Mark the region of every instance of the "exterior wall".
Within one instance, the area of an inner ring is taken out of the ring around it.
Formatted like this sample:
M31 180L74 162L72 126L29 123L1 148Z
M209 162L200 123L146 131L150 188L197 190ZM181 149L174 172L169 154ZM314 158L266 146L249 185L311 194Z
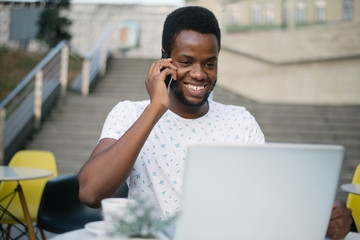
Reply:
M0 7L0 45L3 45L8 41L9 37L10 29L9 31L10 23L10 6L4 6Z
M260 24L264 23L267 13L272 15L272 21L268 24L280 25L282 22L282 0L271 0L273 1L265 0L260 0L256 1L249 0L245 1L242 1L238 3L231 4L226 6L225 13L228 17L227 18L227 24L234 24L249 25L253 24L253 12L255 8L259 8L259 16ZM235 19L238 21L231 21L231 19Z
M156 57L160 58L161 48L161 36L163 25L166 15L174 9L174 6L164 6L140 5L130 4L126 5L104 4L81 4L72 3L70 9L60 13L71 20L72 24L69 30L72 36L70 43L71 50L83 56L89 52L91 48L101 37L112 24L119 23L126 20L134 20L139 21L140 26L139 41L139 46L126 52L127 56L136 56L153 58ZM0 5L0 46L16 49L20 47L20 42L9 40L10 26L10 12L13 5ZM36 40L31 40L27 50L32 51L47 50ZM119 35L116 36L119 40ZM21 5L15 7L22 7Z
M343 1L327 1L327 11L326 13L329 18L329 21L342 21L343 19L343 11L344 5Z
M250 1L245 1L240 3L240 9L239 11L241 15L240 20L240 24L246 24L244 25L251 24L251 12L246 10L251 8L250 3Z
M127 56L156 57L160 58L161 46L161 34L164 20L167 14L174 9L174 7L164 6L121 5L96 4L72 4L70 10L64 14L73 21L70 30L72 35L71 46L72 50L84 56L110 26L112 24L127 20L136 20L140 22L139 47L126 52Z
M353 12L354 16L353 14L354 20L356 22L360 22L360 0L353 0Z
M313 4L306 4L306 13L307 21L312 22L316 21L315 20L315 8Z
M171 6L148 6L133 4L124 4L120 5L110 4L87 4L73 3L70 10L62 13L73 21L70 31L72 35L71 46L73 51L77 52L81 55L85 55L100 37L112 23L120 22L126 20L138 20L140 23L139 48L130 50L126 54L130 56L158 57L160 54L162 24L167 14L175 8ZM228 24L253 25L253 10L256 3L260 8L260 21L258 24L265 25L267 24L279 26L283 25L283 0L244 0L237 3L226 5L221 1L217 0L199 0L193 3L206 7L213 11L219 20L223 33ZM343 21L344 0L293 0L295 8L302 3L305 5L305 18L308 23L316 22L316 9L315 5L319 2L324 2L326 5L326 22L336 22ZM10 11L11 5L1 5L0 10L0 46L12 48L17 48L21 45L18 41L9 41ZM360 21L360 0L353 0L353 21ZM271 6L273 13L273 18L271 22L266 23L264 20L266 13L266 6ZM28 46L28 50L33 51L38 51L41 46L37 40L32 40ZM295 23L296 21L296 9L295 11Z
M12 49L16 49L20 48L21 43L17 40L10 40L10 36L11 14L11 9L15 6L9 5L4 5L0 4L0 47L4 47ZM41 47L40 46L38 41L34 39L34 40L29 41L27 45L28 49L26 50L37 50ZM31 5L16 5L15 8L34 8L34 7L38 8L40 6L33 5L29 4Z

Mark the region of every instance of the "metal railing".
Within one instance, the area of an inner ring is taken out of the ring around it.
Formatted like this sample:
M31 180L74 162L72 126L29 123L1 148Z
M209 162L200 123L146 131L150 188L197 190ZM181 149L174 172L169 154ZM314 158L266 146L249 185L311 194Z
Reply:
M44 109L43 105L57 90L60 85L60 94L65 95L68 83L68 72L69 50L66 41L61 41L20 83L0 104L0 165L4 163L7 148L12 144L19 145L19 143L13 144L14 141L18 139L20 135L30 135L29 130L23 130L31 128L35 130L41 128L41 121ZM90 90L91 85L97 76L103 76L106 72L106 63L111 53L134 47L137 43L139 31L139 25L137 21L130 20L111 25L91 49L84 59L81 72L77 77L71 87L73 90L80 90L83 95L88 95ZM125 28L130 34L130 40L123 42L119 41ZM27 136L21 136L22 139Z
M82 71L76 78L72 85L72 89L80 91L84 95L88 95L90 91L90 87L92 83L93 83L97 76L102 76L106 73L107 61L111 54L120 50L121 51L131 48L137 45L139 30L139 22L130 20L110 25L93 47L90 50L84 59L82 66ZM124 29L126 29L129 36L127 40L123 44L121 41L121 37Z
M65 40L58 43L56 47L51 50L48 54L17 86L0 104L0 164L4 164L4 158L5 150L17 137L29 123L33 122L32 129L39 129L41 125L41 120L43 112L43 105L58 88L60 86L60 92L63 96L66 92L68 81L68 69L69 49Z
M112 24L105 32L97 43L93 46L84 59L82 65L82 70L76 78L71 88L75 90L81 91L82 95L88 95L90 91L90 87L92 83L93 83L97 76L103 76L106 72L106 64L111 52L110 48L111 44L111 38L114 33L116 26Z

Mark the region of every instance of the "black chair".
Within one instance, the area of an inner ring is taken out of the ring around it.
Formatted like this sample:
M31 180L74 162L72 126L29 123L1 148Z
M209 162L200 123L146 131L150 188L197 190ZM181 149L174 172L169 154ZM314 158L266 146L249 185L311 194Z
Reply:
M43 230L55 233L62 233L83 228L85 224L89 222L102 220L101 212L101 208L97 209L91 208L80 202L78 194L79 194L78 174L71 175L63 175L49 180L46 185L43 193L39 208L37 220L37 225L44 240L45 236L42 231ZM128 188L125 183L113 197L127 197Z

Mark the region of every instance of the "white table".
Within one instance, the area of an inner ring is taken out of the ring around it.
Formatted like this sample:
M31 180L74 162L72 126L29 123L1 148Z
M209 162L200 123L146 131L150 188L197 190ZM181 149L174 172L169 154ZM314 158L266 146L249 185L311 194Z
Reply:
M53 240L76 240L80 239L89 240L95 240L101 239L101 238L85 229L79 229L81 230L76 230L61 234L58 235L50 239Z
M360 183L356 183L358 184L345 184L341 185L341 189L345 191L353 194L360 195Z
M103 221L95 221L97 222L92 222L85 225L85 228L68 232L63 234L60 234L50 239L55 240L77 240L81 239L88 240L125 240L125 238L117 239L119 238L109 238L105 236L105 226ZM149 238L147 239L150 240L170 240L162 234L155 239ZM144 238L141 239L137 238L129 238L129 240L144 240Z
M36 238L35 234L28 208L24 194L21 186L19 181L28 180L38 179L48 177L54 174L49 170L33 168L16 167L0 166L0 181L18 181L17 187L13 190L18 192L23 211L30 240L35 240Z
M76 230L61 234L58 235L50 239L53 240L117 240L117 238L107 238L104 236L99 236L83 228L83 229ZM145 240L143 239L133 238L129 238L129 240ZM161 238L158 240L165 240L167 239ZM118 240L124 240L126 239L122 238ZM151 240L153 239L149 239L147 240Z
M98 236L92 233L85 229L79 229L81 230L76 230L62 234L60 234L50 239L53 240L105 240L106 238ZM360 235L359 233L355 233L351 232L343 239L346 240L358 240L360 239ZM107 240L116 240L111 238ZM325 238L325 240L330 240L329 238ZM133 238L132 238L131 240L137 240Z

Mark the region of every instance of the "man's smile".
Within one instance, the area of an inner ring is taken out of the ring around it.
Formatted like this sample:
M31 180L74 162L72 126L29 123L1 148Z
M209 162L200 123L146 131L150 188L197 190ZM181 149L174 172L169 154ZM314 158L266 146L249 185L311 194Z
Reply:
M201 86L194 85L187 83L185 83L185 85L188 89L198 91L202 90L206 87L206 83L205 85L199 85Z

